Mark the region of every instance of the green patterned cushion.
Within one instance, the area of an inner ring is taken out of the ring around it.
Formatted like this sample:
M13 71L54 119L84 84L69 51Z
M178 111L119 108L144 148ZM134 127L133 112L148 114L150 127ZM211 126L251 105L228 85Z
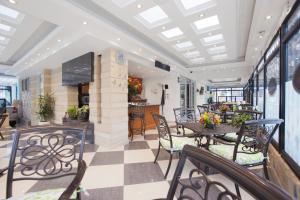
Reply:
M172 137L173 147L173 149L171 149L170 144L170 140L164 139L161 138L160 141L161 145L167 150L180 151L183 149L184 145L188 144L193 146L197 146L197 143L194 138L180 137Z
M259 163L263 161L264 159L264 158L263 154L259 152L260 153L251 154L241 153L237 153L237 157L235 162L241 165L249 165ZM230 160L233 160L234 145L224 145L220 144L218 145L211 145L209 146L209 150L214 153ZM243 151L242 148L245 145L239 145L238 151ZM248 152L249 153L248 151L244 151L244 152Z
M61 195L64 191L66 189L62 188L58 188L60 189L52 189L35 192L26 193L26 194L19 196L9 198L8 200L58 200ZM76 199L76 193L75 191L71 197L71 199Z
M232 142L236 142L238 137L238 135L234 132L230 133L227 133L223 136L221 137L228 141ZM244 137L243 135L242 140L243 142L244 138L248 139L246 140L249 141L253 141L253 138L247 137Z

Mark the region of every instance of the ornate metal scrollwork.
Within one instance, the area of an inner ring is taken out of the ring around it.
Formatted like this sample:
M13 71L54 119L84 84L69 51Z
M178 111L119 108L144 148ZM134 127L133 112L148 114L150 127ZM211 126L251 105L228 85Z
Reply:
M52 176L72 171L72 169L78 165L76 155L76 147L80 141L74 134L66 132L67 133L58 133L53 132L45 134L36 134L28 138L24 147L18 147L17 150L20 151L20 159L18 163L18 168L23 176L30 176L35 175L43 177L46 176Z
M194 169L190 171L189 178L187 183L182 182L184 181L178 180L178 181L181 186L181 188L179 194L178 200L196 200L200 199L205 200L212 199L213 195L213 199L217 199L220 200L224 199L229 200L240 200L240 198L228 190L222 183L215 181L211 181L202 170L198 169Z

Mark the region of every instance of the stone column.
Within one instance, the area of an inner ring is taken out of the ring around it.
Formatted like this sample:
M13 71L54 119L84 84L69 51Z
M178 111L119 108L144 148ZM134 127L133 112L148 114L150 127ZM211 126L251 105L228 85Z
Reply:
M108 49L103 52L101 59L101 100L100 98L101 111L99 123L95 123L95 143L104 146L111 146L124 144L128 143L128 91L127 87L128 71L128 62L123 52L113 49Z

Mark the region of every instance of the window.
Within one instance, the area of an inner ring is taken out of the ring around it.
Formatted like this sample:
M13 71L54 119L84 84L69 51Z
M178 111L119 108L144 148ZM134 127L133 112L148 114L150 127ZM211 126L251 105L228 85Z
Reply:
M280 63L279 54L272 59L272 60L266 67L266 77L265 100L266 101L265 108L265 118L279 118L279 114L280 94ZM278 134L278 130L274 138L277 142L279 141Z
M211 90L213 97L213 101L216 102L239 102L244 100L243 95L243 88L216 88Z
M296 91L293 85L293 78L295 74L297 66L299 72L299 66L300 62L299 58L300 52L300 31L298 31L290 40L287 44L287 60L286 67L285 90L285 142L285 152L289 154L292 159L300 166L300 151L299 153L300 145L300 136L299 132L300 128L300 114L299 110L300 100L300 94L296 92Z
M257 108L258 110L263 112L264 110L264 70L261 70L258 75L258 86L257 90L258 88L257 97Z
M253 106L257 106L257 75L254 75L253 84Z

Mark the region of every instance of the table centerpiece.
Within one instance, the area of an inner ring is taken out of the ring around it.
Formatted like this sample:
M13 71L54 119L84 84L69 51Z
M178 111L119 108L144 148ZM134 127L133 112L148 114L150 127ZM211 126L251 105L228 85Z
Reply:
M202 124L204 128L213 129L218 125L220 125L221 121L220 116L216 114L208 112L206 112L200 116L200 124Z

